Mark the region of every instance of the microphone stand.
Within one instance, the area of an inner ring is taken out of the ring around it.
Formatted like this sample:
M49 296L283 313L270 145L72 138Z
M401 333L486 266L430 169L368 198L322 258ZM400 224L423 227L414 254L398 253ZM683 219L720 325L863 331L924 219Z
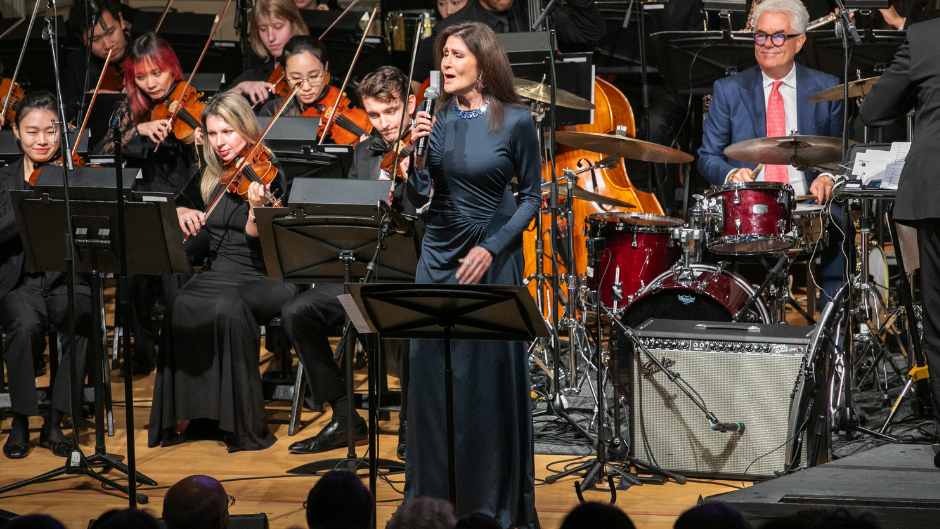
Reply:
M69 366L71 391L70 408L72 427L72 450L67 459L64 466L37 476L2 488L0 494L29 485L48 481L64 474L75 475L84 475L125 494L130 494L129 488L105 477L89 467L90 464L102 464L114 467L112 459L106 459L97 454L88 459L82 452L78 433L80 416L79 410L83 394L84 376L78 373L76 338L75 275L74 266L74 236L69 195L69 173L73 167L63 100L61 91L56 24L56 7L55 0L48 0L45 35L51 46L56 92L58 99L58 122L53 124L59 127L60 133L59 137L60 153L62 158L63 194L66 230L65 239L65 270L67 282L67 303L68 326L67 333L70 352ZM131 506L135 505L134 501L145 504L150 500L142 494L137 493L131 500ZM101 361L89 357L88 361ZM128 435L132 436L134 432L129 430ZM100 369L99 365L92 369Z

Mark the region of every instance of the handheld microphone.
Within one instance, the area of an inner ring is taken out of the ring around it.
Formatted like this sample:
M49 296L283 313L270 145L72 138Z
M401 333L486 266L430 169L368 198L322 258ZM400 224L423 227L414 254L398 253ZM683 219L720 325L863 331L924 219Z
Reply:
M720 432L745 432L745 425L742 423L723 423L719 422L712 425L712 430Z
M406 237L410 237L413 236L413 231L411 226L402 216L399 212L393 209L383 200L379 200L378 202L380 210L392 223L394 231Z
M433 118L436 106L435 103L440 94L440 76L439 72L431 72L430 81L430 85L425 91L424 95L425 99L420 110L426 111ZM415 157L421 157L425 155L429 139L429 135L418 139L415 151Z

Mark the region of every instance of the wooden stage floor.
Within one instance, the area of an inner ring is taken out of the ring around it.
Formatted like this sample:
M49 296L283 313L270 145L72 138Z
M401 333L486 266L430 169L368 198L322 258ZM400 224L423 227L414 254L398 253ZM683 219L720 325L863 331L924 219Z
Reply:
M157 515L161 512L163 497L168 487L183 477L194 474L206 474L222 481L228 493L237 498L231 514L266 513L273 528L306 527L303 505L307 493L319 478L286 474L288 469L314 460L345 456L346 448L315 456L290 455L286 448L293 442L314 435L329 419L329 410L326 415L305 411L301 430L293 437L287 436L289 409L287 402L269 402L267 406L269 422L278 439L274 446L264 451L228 454L223 443L214 441L194 441L168 448L146 448L147 431L154 374L134 378L137 464L139 470L159 483L158 487L143 487L139 490L150 497L150 503L142 507ZM84 529L91 519L110 509L128 507L127 499L84 477L64 476L48 483L32 485L0 496L0 509L20 514L43 513L56 517L71 529ZM728 486L741 487L741 482L690 482L682 486L671 482L664 485L645 485L618 492L617 505L628 513L638 528L653 529L671 528L677 516L696 504L697 498L731 490ZM0 487L61 467L64 460L37 446L41 419L35 416L30 423L32 450L27 458L13 461L0 456ZM578 504L573 478L567 478L550 485L541 484L536 487L536 504L543 527L553 529L559 527L566 513ZM380 481L378 489L377 526L382 528L401 502L401 491L405 475L390 475L391 484ZM116 369L112 372L116 434L106 440L109 453L125 454L124 386ZM397 440L397 414L392 414L392 420L380 422L380 457L394 459ZM95 452L93 423L83 420L81 441L86 455ZM550 473L545 466L567 458L560 456L537 455L535 459L536 477L543 478ZM0 425L0 442L5 442L11 426L9 418ZM608 501L607 493L587 492L588 500ZM356 379L365 392L365 376L360 372ZM114 480L123 475L113 470L106 474ZM360 456L365 453L365 445L357 450ZM48 376L37 381L45 386Z

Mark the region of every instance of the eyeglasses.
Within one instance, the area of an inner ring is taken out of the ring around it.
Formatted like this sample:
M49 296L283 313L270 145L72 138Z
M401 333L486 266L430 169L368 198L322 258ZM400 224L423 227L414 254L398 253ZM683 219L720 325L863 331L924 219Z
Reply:
M235 505L236 499L234 496L230 495L227 496L228 500L228 507L231 507Z
M755 43L759 46L764 46L766 43L769 36L774 47L778 47L783 46L788 39L801 36L797 34L792 34L776 33L772 35L762 32L757 32L754 36Z
M311 76L307 78L288 78L288 81L291 86L303 85L305 82L311 87L315 87L321 85L323 81L325 73L321 73Z

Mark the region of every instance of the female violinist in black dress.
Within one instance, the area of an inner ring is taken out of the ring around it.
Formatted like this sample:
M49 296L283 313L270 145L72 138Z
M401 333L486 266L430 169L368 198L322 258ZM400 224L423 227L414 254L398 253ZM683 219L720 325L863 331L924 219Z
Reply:
M51 322L62 332L68 328L66 274L59 272L30 272L26 270L24 250L15 219L10 190L31 190L29 180L37 166L59 158L58 129L52 124L58 120L56 100L48 91L29 93L14 108L17 112L13 125L14 135L23 154L22 158L0 170L0 326L6 334L2 354L5 362L12 410L12 425L10 434L2 449L5 456L12 459L27 457L29 450L29 417L39 415L33 359L46 349L46 331ZM51 410L46 417L40 433L40 446L49 449L57 456L66 457L72 448L71 440L60 431L63 414L71 414L69 340L63 340L64 352L55 380ZM90 287L83 282L75 286L77 367L84 374L86 352L92 328Z
M179 221L185 234L207 239L209 254L204 268L174 295L168 304L161 336L149 431L149 445L175 445L187 440L190 422L199 420L219 429L230 451L263 449L271 446L277 438L268 431L259 368L260 324L274 316L294 294L294 287L268 278L248 202L240 195L225 190L211 214L204 214L205 208L223 191L219 175L260 137L259 125L246 99L234 93L223 93L210 100L201 117L206 167L194 176L177 198ZM280 172L270 185L271 192L279 197L285 186Z
M280 75L273 75L279 67L278 61L288 40L297 35L308 35L308 30L297 7L292 0L257 0L249 15L249 40L253 50L264 61L245 71L232 81L231 91L242 95L248 99L256 111L261 109L263 104L273 98L272 92L283 73L283 68L280 68Z
M433 123L426 112L420 112L412 135L413 141L430 134L428 153L414 162L419 171L407 181L420 191L430 183L434 190L427 216L427 225L415 283L444 283L520 285L523 276L522 233L540 209L541 165L537 134L529 111L517 103L509 61L494 32L481 23L463 23L446 28L435 41L436 57L443 75L443 89ZM528 361L523 342L454 341L452 347L456 436L457 516L481 511L497 519L503 527L539 527L534 502L534 456ZM425 496L448 498L443 341L412 340L405 499ZM509 181L518 180L518 197L514 197Z

